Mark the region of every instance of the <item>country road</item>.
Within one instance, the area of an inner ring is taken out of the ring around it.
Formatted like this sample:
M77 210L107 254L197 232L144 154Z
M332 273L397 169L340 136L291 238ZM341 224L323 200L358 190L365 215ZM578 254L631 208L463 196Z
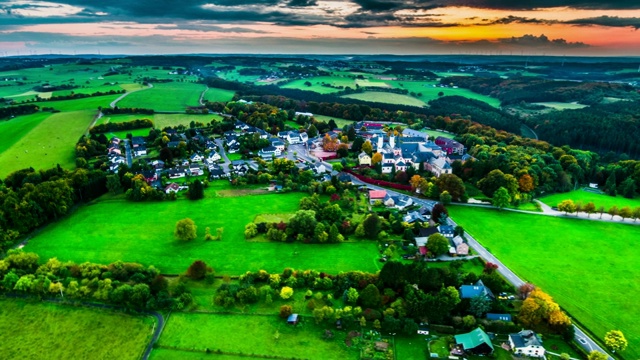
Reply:
M153 88L153 84L149 83L147 88L143 88L127 92L123 94L113 101L111 102L109 106L112 108L115 108L117 103L124 98L130 94L136 92Z

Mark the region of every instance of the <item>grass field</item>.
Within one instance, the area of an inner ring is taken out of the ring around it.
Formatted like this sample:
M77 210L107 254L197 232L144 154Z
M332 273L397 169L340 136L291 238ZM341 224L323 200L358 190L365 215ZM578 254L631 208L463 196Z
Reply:
M415 106L422 107L426 105L426 103L420 100L410 96L406 95L392 93L369 91L371 92L366 92L347 95L342 96L345 98L355 99L364 101L394 104Z
M222 355L216 354L207 354L203 352L199 351L186 351L176 350L161 348L154 348L149 358L152 360L201 360L205 359L218 360L243 360L252 359L245 356Z
M86 110L53 114L40 121L38 114L28 116L25 125L13 126L16 136L20 136L12 145L0 154L0 179L12 172L30 166L38 169L42 169L54 167L58 164L66 168L71 168L75 166L75 155L74 144L86 130L95 115L95 111ZM20 118L11 121L21 121Z
M117 103L118 107L133 107L150 108L159 111L184 111L187 106L199 106L198 101L202 92L205 90L205 86L201 84L182 82L171 82L169 83L160 83L154 84L153 88L132 93Z
M105 310L69 307L43 302L28 302L24 300L0 300L0 352L5 359L139 359L150 339L153 322L151 318L136 317Z
M160 346L167 346L188 349L194 349L203 351L207 348L214 352L218 350L235 354L254 355L265 355L311 359L359 359L359 353L357 349L349 349L344 346L344 332L335 331L335 339L328 341L322 340L322 334L327 325L316 325L311 318L306 318L296 327L287 324L285 320L280 318L276 315L271 316L257 315L228 315L185 313L174 313L170 317L158 342ZM277 330L280 334L279 339L275 341L274 336Z
M41 107L50 107L63 112L82 110L94 110L96 113L99 107L105 108L110 106L109 104L122 95L108 95L106 96L101 96L72 100L49 101L36 103Z
M204 99L209 101L216 102L226 102L231 101L235 93L234 91L222 89L214 88L209 88L204 95Z
M633 199L629 199L619 195L614 197L604 194L598 194L580 189L569 192L554 194L540 198L539 200L552 207L556 206L562 201L570 199L577 203L581 201L584 205L589 202L593 202L597 208L603 205L606 210L613 206L617 206L620 208L626 206L633 208L640 206L640 198Z
M495 98L477 93L467 89L449 87L445 88L435 87L436 82L430 82L418 81L414 82L410 81L390 81L394 88L403 89L422 95L416 98L425 102L425 103L438 98L441 91L444 95L442 96L461 96L467 98L479 100L485 102L494 107L500 107L500 99Z
M3 140L0 144L0 154L9 149L30 131L41 123L45 119L51 115L51 113L45 112L40 112L32 114L16 117L15 119L0 121L0 132L3 136Z
M271 272L279 272L286 267L313 269L335 273L348 270L377 271L378 267L376 242L358 242L339 244L314 244L259 242L248 242L243 238L244 226L260 214L290 213L298 210L298 201L305 194L295 193L226 197L213 197L213 191L207 191L207 199L193 202L188 200L168 201L156 203L134 203L123 200L99 200L93 205L81 207L76 213L44 229L28 243L25 249L39 253L42 259L57 257L62 260L87 261L105 263L119 260L140 262L147 265L153 264L165 273L183 273L194 260L201 259L212 265L217 273L236 275L252 270L264 269ZM173 235L176 221L187 217L192 218L198 227L198 238L188 243L177 241ZM220 227L225 227L222 241L204 241L205 227L210 227L212 234Z
M455 136L455 134L429 129L424 129L419 131L429 134L429 140L430 140L434 141L437 137L441 136L447 138L453 139Z
M539 103L534 103L532 104L539 105L540 105L558 110L577 109L581 109L587 107L587 105L580 104L576 103L554 102L537 102Z
M207 124L213 120L220 121L223 119L218 115L185 114L154 114L150 115L140 114L120 114L118 115L108 115L104 116L97 121L96 124L115 123L131 121L138 119L149 119L153 121L156 128L160 129L171 126L176 126L180 125L189 126L191 121L200 122Z
M354 79L348 77L336 76L322 76L320 77L315 77L307 79L301 79L292 81L280 87L289 88L316 92L322 94L328 94L338 92L344 89L322 86L322 84L327 84L338 87L342 86L347 87L356 88L356 83ZM313 86L307 86L303 84L308 81Z
M319 121L323 121L328 123L331 119L333 119L338 127L342 128L345 125L350 125L354 123L354 121L329 116L319 115L314 115L314 118Z
M638 239L638 227L630 225L532 215L476 208L451 206L448 211L454 219L520 277L540 287L551 295L568 312L601 339L608 330L621 329L629 340L629 348L623 353L626 359L636 359L640 357L640 325L635 315L640 313L640 304L636 300L640 295L639 271L640 253L626 250L632 246L632 239Z

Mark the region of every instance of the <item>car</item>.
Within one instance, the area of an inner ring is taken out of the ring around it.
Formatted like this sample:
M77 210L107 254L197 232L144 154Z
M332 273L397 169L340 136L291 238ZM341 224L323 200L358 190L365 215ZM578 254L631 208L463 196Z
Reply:
M406 254L402 256L403 259L408 260L413 260L417 257L414 255L410 254Z
M510 300L514 300L517 298L513 295L509 295L508 298Z
M379 261L382 262L386 262L388 260L387 257L384 256L380 258Z

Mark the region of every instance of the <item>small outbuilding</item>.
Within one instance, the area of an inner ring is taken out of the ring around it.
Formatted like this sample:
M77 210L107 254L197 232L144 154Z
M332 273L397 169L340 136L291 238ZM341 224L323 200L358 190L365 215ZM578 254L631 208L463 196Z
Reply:
M297 325L297 324L299 321L299 315L294 313L289 316L287 320L287 323L293 325Z

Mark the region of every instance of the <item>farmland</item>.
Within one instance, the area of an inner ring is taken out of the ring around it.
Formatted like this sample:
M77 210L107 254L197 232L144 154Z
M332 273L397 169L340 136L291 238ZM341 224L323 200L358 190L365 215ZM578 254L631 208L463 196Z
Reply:
M118 103L118 107L131 107L150 108L159 111L183 111L189 106L198 106L200 96L205 89L205 86L201 84L181 82L171 82L169 83L160 83L154 84L152 88L139 91L130 94Z
M153 322L152 318L132 316L101 309L76 308L42 302L30 302L23 300L7 300L0 300L0 351L5 359L117 359L139 359L150 338ZM108 344L104 343L108 338Z
M221 116L217 115L185 114L154 114L150 115L137 114L133 115L108 115L104 116L97 121L96 124L102 124L112 122L116 123L130 121L138 119L149 119L153 121L155 128L162 129L166 127L172 127L182 125L188 127L191 122L209 123L213 120L217 121L221 121Z
M87 261L106 263L119 260L139 262L148 265L156 265L165 273L182 273L194 260L201 259L211 263L217 273L237 275L249 270L263 269L278 272L287 267L310 269L334 272L350 270L375 271L379 268L376 255L376 243L363 241L339 244L314 244L259 242L247 242L243 237L244 226L261 214L274 214L295 212L298 208L298 200L304 195L299 193L218 197L210 190L206 199L196 202L185 200L157 203L131 203L123 199L109 200L99 200L92 204L81 208L71 216L46 228L26 245L26 250L37 252L42 258L57 257L62 260ZM186 243L175 240L173 233L177 221L187 217L192 218L198 227L198 239ZM222 241L203 241L206 226L214 231L221 226L225 229Z
M564 200L572 200L576 203L581 202L585 204L592 201L596 207L603 206L606 210L613 206L617 206L620 208L627 206L632 208L640 206L640 199L629 199L619 195L615 197L590 191L580 189L566 193L560 193L540 198L539 200L548 205L554 207Z
M185 313L174 313L170 318L158 343L160 348L165 347L174 347L180 349L195 349L204 353L207 348L214 352L220 351L236 355L264 355L313 359L358 359L358 350L345 348L343 340L344 332L337 332L337 338L330 341L323 340L321 335L325 327L313 324L313 320L309 317L302 325L294 327L288 324L276 315L228 315ZM280 334L279 339L275 341L274 336L277 330Z
M27 116L23 119L19 117L1 125L6 126L10 134L15 134L17 140L8 147L1 148L0 159L0 177L4 178L8 174L16 170L31 166L35 168L49 168L54 167L58 164L67 168L73 167L75 163L75 150L73 145L77 140L87 129L95 115L95 111L84 110L86 111L75 111L52 114L44 119L42 118L45 113L38 113ZM64 131L59 130L64 127Z
M342 96L345 98L354 99L372 102L376 102L392 104L405 105L413 106L422 107L427 104L420 100L407 95L397 94L393 93L379 92L372 92L366 92L347 95Z
M452 217L506 265L522 278L540 287L551 295L569 313L601 339L610 329L621 329L626 335L630 345L624 356L633 359L640 357L640 324L630 314L640 313L640 304L635 300L640 294L640 285L637 281L637 264L640 260L640 254L632 251L618 251L630 247L629 240L637 239L638 227L628 225L523 214L483 209L452 206L449 210ZM612 284L626 291L612 291ZM598 268L597 276L594 272L594 266Z

